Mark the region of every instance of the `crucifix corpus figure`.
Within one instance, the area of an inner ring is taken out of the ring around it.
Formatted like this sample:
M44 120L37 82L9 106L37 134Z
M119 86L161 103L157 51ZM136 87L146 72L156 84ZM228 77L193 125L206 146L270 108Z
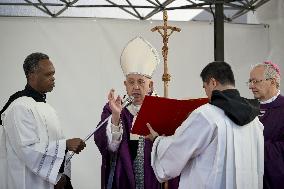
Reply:
M164 25L162 26L157 26L151 29L152 32L158 31L161 35L163 39L162 56L163 54L164 64L164 73L162 79L164 82L164 97L168 97L168 83L170 80L170 75L168 72L167 60L168 52L168 41L171 34L175 31L180 32L181 30L180 28L171 26L168 26L168 17L167 12L165 9L163 12L163 17Z

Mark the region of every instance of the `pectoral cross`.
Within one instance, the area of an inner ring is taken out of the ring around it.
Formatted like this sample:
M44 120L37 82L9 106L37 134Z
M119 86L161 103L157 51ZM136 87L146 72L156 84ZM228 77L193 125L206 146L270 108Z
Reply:
M168 66L167 62L168 54L168 44L169 36L175 31L180 32L181 30L180 28L171 26L168 26L168 17L167 12L165 9L163 12L163 17L164 25L162 26L157 26L151 29L152 32L158 31L161 35L163 39L162 56L163 54L164 64L164 73L162 77L162 79L164 83L164 97L168 97L168 83L170 80L170 75L168 72Z

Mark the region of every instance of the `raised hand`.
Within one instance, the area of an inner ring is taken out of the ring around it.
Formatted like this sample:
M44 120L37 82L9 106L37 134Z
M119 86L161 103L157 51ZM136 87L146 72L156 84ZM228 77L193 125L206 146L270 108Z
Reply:
M74 153L79 154L86 146L85 142L82 139L78 138L72 138L74 139L70 139L66 140L66 146L69 151L73 151Z
M120 114L122 110L121 98L118 95L116 99L114 93L115 90L113 89L111 89L108 95L108 97L109 105L112 111L112 122L113 124L118 126L120 117Z

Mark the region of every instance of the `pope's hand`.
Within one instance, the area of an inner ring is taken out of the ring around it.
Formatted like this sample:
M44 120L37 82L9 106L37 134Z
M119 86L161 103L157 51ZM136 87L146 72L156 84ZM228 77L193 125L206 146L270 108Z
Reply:
M114 91L116 90L112 89L111 89L108 95L108 99L110 108L112 111L112 124L116 125L117 127L119 124L120 114L122 110L122 107L121 100L120 96L117 96L115 99Z
M150 132L150 134L145 137L149 139L152 141L153 141L160 135L154 130L153 129L149 123L146 124L146 125L148 128Z

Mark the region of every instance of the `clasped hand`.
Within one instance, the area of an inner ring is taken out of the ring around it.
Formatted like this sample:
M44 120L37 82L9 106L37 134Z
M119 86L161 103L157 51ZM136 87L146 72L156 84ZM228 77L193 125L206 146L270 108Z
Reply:
M72 138L74 139L70 139L66 140L66 146L69 151L73 151L74 153L79 154L86 146L85 142L82 139L78 138Z
M146 124L146 125L148 128L150 132L150 134L145 137L149 139L152 141L153 141L160 135L154 130L153 129L149 123Z

